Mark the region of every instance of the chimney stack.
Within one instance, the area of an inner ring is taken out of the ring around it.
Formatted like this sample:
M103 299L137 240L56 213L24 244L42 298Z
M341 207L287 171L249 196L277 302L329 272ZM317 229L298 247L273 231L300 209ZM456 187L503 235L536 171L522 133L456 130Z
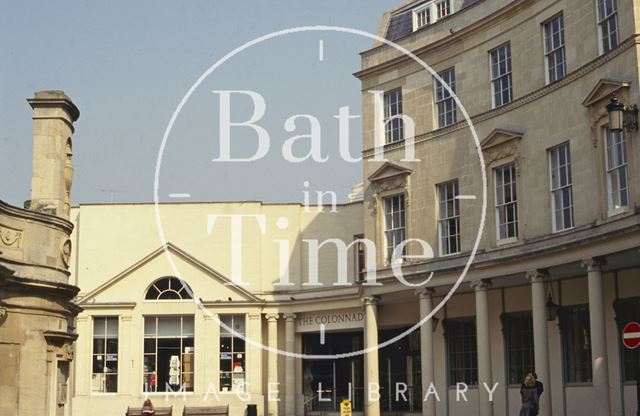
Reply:
M73 123L79 118L79 110L67 95L62 91L49 91L36 91L34 97L27 100L33 110L33 146L32 183L30 209L69 219L70 207L70 194L73 176L72 153L72 137L74 130Z

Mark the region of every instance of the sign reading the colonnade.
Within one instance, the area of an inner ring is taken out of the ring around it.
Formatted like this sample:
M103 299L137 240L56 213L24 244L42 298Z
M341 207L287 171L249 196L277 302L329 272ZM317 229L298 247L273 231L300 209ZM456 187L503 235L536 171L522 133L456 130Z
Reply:
M365 314L360 310L346 310L348 311L330 312L324 312L304 314L298 314L296 321L296 332L319 332L321 329L326 330L356 329L364 327Z

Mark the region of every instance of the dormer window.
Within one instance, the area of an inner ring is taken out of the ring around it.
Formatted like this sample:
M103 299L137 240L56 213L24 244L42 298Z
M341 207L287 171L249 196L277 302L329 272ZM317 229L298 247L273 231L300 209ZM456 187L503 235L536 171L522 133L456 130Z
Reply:
M437 14L437 18L440 19L451 14L451 1L449 0L442 0L436 3Z
M451 0L439 0L435 1L431 1L418 7L413 10L413 30L415 31L423 27L433 23L442 18L447 16L453 12Z
M414 11L414 31L429 24L431 24L431 18L432 4L428 4L415 10Z

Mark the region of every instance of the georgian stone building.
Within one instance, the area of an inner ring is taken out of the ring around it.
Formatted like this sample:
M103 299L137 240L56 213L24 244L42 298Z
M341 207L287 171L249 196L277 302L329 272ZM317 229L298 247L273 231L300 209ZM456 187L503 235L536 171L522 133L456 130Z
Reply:
M62 91L39 91L28 101L33 109L33 170L31 199L25 209L11 206L0 201L0 364L0 415L64 416L70 414L70 398L69 381L71 364L74 354L73 343L76 338L74 319L80 309L72 301L79 291L69 283L69 264L71 256L71 236L73 225L69 220L70 206L69 202L73 169L71 161L73 126L79 115L79 110Z
M640 318L639 232L640 153L637 124L621 131L609 130L606 106L614 93L627 105L639 102L638 40L639 2L631 0L413 1L384 15L379 35L414 53L433 68L439 79L411 59L388 45L377 45L362 53L362 70L356 74L362 82L364 123L364 235L375 240L420 238L433 243L435 258L429 261L404 261L405 275L435 273L421 299L422 313L438 302L465 265L479 237L476 256L463 283L438 314L442 324L421 340L421 386L434 382L444 396L423 406L423 414L467 414L467 403L456 401L455 386L461 380L473 385L472 398L481 415L514 415L520 406L519 385L528 370L534 368L546 387L541 399L541 415L626 415L635 413L635 354L620 347L620 324ZM420 162L403 161L413 121L415 153ZM478 136L476 145L462 109L456 105L452 92L460 99ZM499 383L491 402L481 385ZM484 195L487 201L484 231L478 238ZM375 146L383 145L387 162L376 162ZM389 287L379 292L379 304L385 305ZM480 163L480 154L486 167L486 195ZM378 252L379 266L384 269L385 252ZM407 254L420 253L420 247L407 247ZM385 133L376 141L375 128ZM398 222L391 213L400 212Z

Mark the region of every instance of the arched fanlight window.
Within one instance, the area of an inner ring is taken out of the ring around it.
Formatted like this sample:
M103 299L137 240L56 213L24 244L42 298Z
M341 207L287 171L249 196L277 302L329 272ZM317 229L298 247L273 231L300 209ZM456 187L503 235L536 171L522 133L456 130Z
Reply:
M192 299L191 293L192 293L191 289L179 279L174 277L165 277L154 282L147 291L145 296L145 300L187 300Z

